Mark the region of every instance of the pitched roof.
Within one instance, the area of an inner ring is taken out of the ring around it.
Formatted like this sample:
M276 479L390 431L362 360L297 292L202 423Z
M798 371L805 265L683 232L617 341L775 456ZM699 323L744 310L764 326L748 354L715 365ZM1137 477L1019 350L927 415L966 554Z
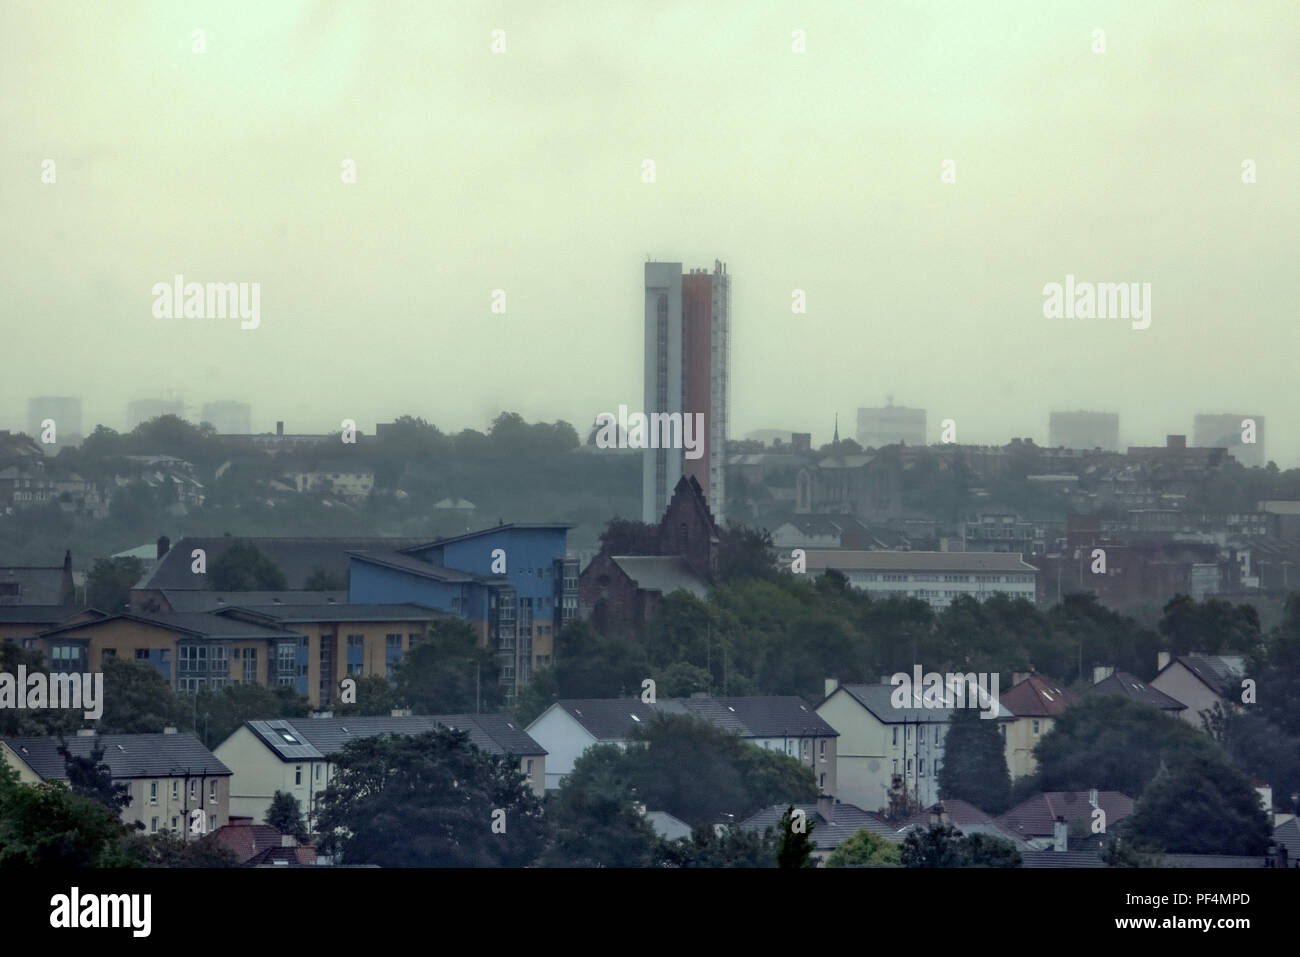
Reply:
M889 551L808 549L806 553L807 569L819 571L830 568L843 571L868 571L989 572L1035 573L1037 569L1023 561L1019 553L981 552Z
M309 591L303 590L232 592L222 591L162 589L163 596L173 612L206 612L232 606L253 607L268 605L320 605L348 602L347 590L329 591Z
M1181 664L1219 697L1233 696L1233 692L1240 689L1241 678L1244 671L1244 658L1240 656L1187 655L1174 658L1163 670L1167 670L1175 664Z
M235 854L238 863L242 865L269 849L282 847L282 834L277 829L267 824L259 824L241 820L240 822L223 825L213 832L214 842L226 848Z
M1187 706L1137 678L1130 673L1118 671L1083 691L1084 696L1101 695L1113 695L1120 696L1165 710L1176 711L1185 710Z
M643 703L639 697L597 699L567 699L556 702L596 739L602 741L626 741L635 727L649 725L658 715L669 714L690 716L737 735L756 738L787 736L838 736L838 732L796 696L719 697L700 695L687 698L660 699L654 704Z
M284 761L317 760L342 750L349 741L380 735L417 735L443 727L466 731L472 744L486 753L523 756L546 755L545 751L508 715L479 715L462 714L430 716L367 716L281 719L247 722L247 727Z
M233 639L278 639L301 638L305 636L284 628L248 622L221 614L189 612L183 613L148 613L132 612L110 615L96 621L75 622L44 631L43 636L60 634L77 629L89 628L119 620L133 621L156 626L181 633L194 638Z
M817 851L830 852L859 831L865 829L895 843L901 842L902 837L897 830L879 815L854 805L836 801L833 810L834 821L827 821L820 815L816 804L794 804L795 809L803 811L807 820L815 823L810 835L811 842ZM777 828L789 804L777 804L763 808L738 826L747 831L761 832L770 827Z
M1287 848L1288 856L1291 861L1300 861L1300 819L1294 818L1274 828L1273 838L1277 843Z
M57 624L77 615L83 614L87 610L64 605L0 605L0 623L23 624Z
M125 735L75 736L66 738L69 752L75 756L88 756L97 743L103 747L103 763L107 764L113 778L168 777L184 774L231 775L231 771L221 762L191 732ZM56 737L3 738L16 755L44 780L67 780L65 761L57 752L60 740Z
M290 588L299 589L316 569L323 569L340 577L346 575L349 565L349 552L370 549L400 549L416 543L418 539L404 538L361 537L317 538L215 536L211 537L186 537L174 544L136 588L145 589L208 590L207 576L193 574L191 570L191 553L194 548L203 548L209 566L234 544L250 544L281 569Z
M18 595L0 595L0 603L26 605L58 605L63 596L64 586L63 566L0 566L0 585L18 584L19 588Z
M838 732L797 696L748 696L739 697L716 698L712 700L735 716L748 734L755 737L792 736L838 736ZM688 709L695 702L708 699L680 699Z
M252 615L269 620L290 623L323 622L426 622L441 618L456 617L449 613L410 603L374 604L342 602L331 604L248 606L233 605L212 613L222 617L241 614Z
M350 552L350 558L406 572L437 581L459 583L485 580L482 576L478 576L432 563L392 550L360 552Z
M616 565L643 590L659 592L666 595L679 589L684 590L701 599L706 598L708 589L705 582L692 571L688 563L680 556L611 556Z
M1053 836L1056 816L1062 816L1069 822L1080 820L1090 821L1092 816L1091 792L1087 790L1042 792L1033 795L1000 816L998 821L1011 831L1025 838ZM1108 830L1133 813L1134 801L1120 791L1106 790L1097 792L1098 805L1104 812Z
M1097 852L1092 850L1057 852L1048 848L1047 850L1022 850L1021 855L1024 868L1100 868L1106 866Z
M1001 704L1017 717L1049 717L1059 715L1065 708L1079 700L1078 696L1054 682L1049 681L1038 675L1031 675L1001 694L999 698Z
M416 544L402 547L401 551L410 553L461 542L513 529L528 530L567 530L573 528L572 524L552 523L506 523L467 533L447 538L430 541L425 539Z
M667 709L663 707L667 700L654 704L643 703L639 697L620 698L565 699L556 703L598 741L625 741L634 727L648 725L658 715L664 713L681 713L681 708Z
M948 723L956 708L926 708L921 706L923 690L913 688L913 703L903 707L895 707L891 701L896 686L889 684L842 684L832 694L842 690L853 698L882 723ZM1012 713L999 701L998 708L999 720L1013 717Z

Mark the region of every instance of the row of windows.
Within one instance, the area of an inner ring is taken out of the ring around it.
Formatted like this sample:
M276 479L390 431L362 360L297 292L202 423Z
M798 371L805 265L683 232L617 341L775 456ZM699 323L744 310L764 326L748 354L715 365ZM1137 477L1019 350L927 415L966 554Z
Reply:
M909 742L915 737L917 743L924 743L927 739L927 728L931 729L928 735L935 744L941 743L942 726L937 724L929 725L924 724L914 725L905 725L904 738L905 742ZM899 728L896 724L892 729L892 746L898 746L900 737Z
M157 806L159 795L159 782L155 780L149 782L149 793L148 804ZM198 801L198 779L191 778L189 782L188 795L190 801L194 802ZM218 780L209 780L209 803L217 803ZM180 800L180 780L173 779L170 784L172 802Z
M207 826L209 831L214 830L220 826L220 822L219 815L213 814L207 818ZM155 815L151 820L150 833L157 834L159 831L159 818ZM172 816L170 830L174 832L181 833L178 816Z

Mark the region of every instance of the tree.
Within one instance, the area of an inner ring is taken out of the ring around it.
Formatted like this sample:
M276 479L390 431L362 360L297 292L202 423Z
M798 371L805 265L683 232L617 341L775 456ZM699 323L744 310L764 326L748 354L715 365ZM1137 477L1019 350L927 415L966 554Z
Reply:
M931 824L927 829L914 828L903 841L900 852L901 863L907 868L987 867L1010 868L1023 866L1023 858L1010 841L982 833L977 833L967 836L952 824Z
M706 670L680 660L655 674L657 695L665 697L688 697L694 693L711 691L711 678Z
M695 828L690 837L669 841L661 840L655 851L654 862L656 866L686 868L770 868L775 866L776 854L776 842L773 828L769 827L762 833L731 826L714 828L710 827Z
M771 534L765 529L755 529L730 522L725 530L721 530L718 554L718 579L723 582L768 578L775 574L776 566L772 552L773 544Z
M527 784L513 757L485 754L472 745L466 732L440 728L417 736L374 736L349 741L335 759L337 773L326 790L316 823L322 851L340 854L346 863L370 863L385 867L434 866L522 866L535 861L544 843L541 803Z
M1262 640L1258 614L1253 606L1244 603L1235 606L1230 602L1219 599L1210 599L1199 603L1188 596L1180 594L1174 596L1164 607L1158 629L1165 639L1167 648L1173 655L1239 653L1250 654L1257 651Z
M1300 709L1294 705L1300 698L1300 591L1288 596L1283 619L1270 636L1262 652L1253 658L1253 670L1258 675L1257 686L1258 708L1271 722L1294 737L1300 737Z
M538 717L559 698L559 689L554 670L548 666L535 670L528 684L516 698L515 716L520 724L526 726Z
M188 722L193 712L172 691L167 681L154 667L131 660L107 658L101 667L104 676L103 711L97 729L101 734L161 733L166 727L177 727Z
M624 695L641 688L641 682L650 673L641 644L618 638L606 638L597 634L585 620L574 620L564 627L554 638L554 673L560 698L608 697Z
M67 778L72 792L99 802L116 816L132 802L129 785L121 782L114 782L109 766L103 762L104 750L102 743L96 741L87 755L72 755L65 740L60 735L60 744L57 753L64 758Z
M608 554L617 556L658 555L658 525L615 517L611 519L600 537L601 549Z
M97 801L74 793L60 783L47 782L27 786L18 782L16 773L4 762L0 762L0 868L11 867L71 868L80 869L130 865L119 846L127 830L109 810Z
M477 634L470 625L458 619L442 619L432 623L427 636L409 652L396 669L394 696L398 702L420 714L439 714L496 710L503 697L500 683L498 656L480 646Z
M616 745L599 745L587 749L575 763L573 771L563 779L558 793L549 801L548 813L552 826L552 838L543 861L548 866L571 867L645 867L650 865L657 846L657 836L638 805L625 753Z
M783 814L778 828L776 866L781 869L797 869L812 868L817 866L812 857L815 846L810 838L816 826L816 822L802 815L796 815L794 805L790 805Z
M1136 840L1176 853L1255 855L1264 853L1271 839L1271 828L1257 793L1246 778L1224 761L1204 754L1178 758L1162 768L1135 806L1133 813L1122 825Z
M323 568L317 567L309 575L303 583L303 589L309 591L341 591L346 590L348 586L345 577Z
M1034 749L1043 790L1077 790L1094 788L1118 790L1137 800L1163 763L1190 754L1218 755L1222 761L1222 752L1212 740L1183 721L1167 715L1153 707L1117 696L1093 695L1064 710Z
M140 866L148 868L233 868L239 865L238 857L234 852L217 841L213 834L207 834L197 840L190 840L168 831L164 831L154 834L138 834L127 836L124 853Z
M241 541L231 545L219 556L208 564L207 573L209 588L218 591L231 591L286 590L288 586L284 574L274 562L265 556L252 543Z
M944 759L938 771L939 798L965 800L989 814L999 814L1008 809L1011 783L1005 756L1005 742L997 727L997 720L985 720L975 707L955 708L950 721L944 747Z
M839 845L829 856L826 861L826 866L835 868L853 865L887 865L900 863L901 857L899 846L864 827Z
M340 716L356 715L371 716L389 716L397 705L392 686L387 678L378 675L356 676L356 699L354 703L334 705L334 713Z
M292 794L276 790L264 821L282 834L292 836L302 844L308 838L307 828L299 802Z
M115 612L120 611L129 605L131 588L139 581L144 571L144 564L140 559L132 557L97 559L87 576L86 585L87 603L94 608Z

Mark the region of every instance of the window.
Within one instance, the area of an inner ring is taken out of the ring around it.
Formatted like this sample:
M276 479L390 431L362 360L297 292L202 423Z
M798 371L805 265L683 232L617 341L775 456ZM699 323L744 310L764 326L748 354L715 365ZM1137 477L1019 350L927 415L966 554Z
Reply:
M533 766L534 762L533 759L526 759L526 773L529 778L531 778L533 771Z
M918 776L924 776L925 772L924 765L924 759L918 759Z
M257 648L246 647L241 650L241 654L243 665L243 681L246 683L257 683Z
M297 647L295 643L283 642L277 645L277 672L279 676L293 675L296 670ZM361 636L349 636L349 646L351 647L352 638Z
M819 741L819 759L824 762L826 759L826 744L825 740Z
M1032 723L1033 725L1033 734L1037 735L1040 731L1039 720L1035 718Z
M295 768L295 785L302 785L302 766L298 764Z
M176 779L171 782L171 801L179 801L179 783Z
M209 782L209 803L216 803L217 801L218 781L215 779Z
M149 803L152 805L156 805L158 801L158 785L156 781L150 781L150 794Z
M151 833L158 833L158 824L159 818L155 816L151 818Z
M911 773L913 765L913 759L908 758L906 763L906 767L907 773Z
M171 819L171 831L178 831L178 817L174 815Z
M101 654L101 667L109 661L112 660L116 660L117 654L117 650L112 648L103 648Z
M321 779L322 769L320 764L316 763L314 766L314 776L315 780L320 781Z
M819 788L823 793L825 790L825 782L826 776L825 772L821 772L819 776Z
M810 742L806 740L802 742L801 752L801 756L806 759L810 756Z
M145 648L137 648L135 651L135 658L138 660L147 660L149 657L149 649Z
M892 764L892 773L897 776L899 769L899 763L898 759L893 759Z
M893 746L897 746L899 742L898 741L898 729L896 725L892 730L892 742Z

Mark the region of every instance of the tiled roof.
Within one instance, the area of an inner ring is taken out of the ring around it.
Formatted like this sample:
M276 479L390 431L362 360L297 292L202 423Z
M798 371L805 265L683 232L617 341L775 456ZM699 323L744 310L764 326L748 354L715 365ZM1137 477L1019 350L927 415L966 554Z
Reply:
M479 581L482 577L438 565L391 550L365 552L352 552L351 558L414 574L440 582L454 582L459 583Z
M463 715L429 716L358 716L350 717L278 719L270 721L249 721L248 725L283 761L317 760L341 750L350 741L380 735L418 735L444 726L468 732L470 743L489 754L546 755L545 751L509 715Z
M837 801L834 806L833 821L827 821L818 813L817 804L794 804L795 808L803 811L808 821L816 823L810 835L813 846L819 851L829 852L861 830L865 829L895 843L901 842L902 838L895 829L879 815L862 809L858 806ZM764 808L740 824L742 829L761 833L769 827L777 828L790 804L777 804Z
M109 766L112 778L167 777L185 774L230 775L232 771L223 764L191 733L161 733L128 735L76 736L66 738L69 752L75 756L88 756L96 743L103 746L103 762ZM65 760L57 752L60 740L56 737L4 738L13 752L44 780L66 780Z
M1086 689L1083 693L1087 696L1098 695L1117 695L1165 710L1176 711L1185 710L1187 706L1126 672L1117 671L1108 677Z
M1240 691L1242 674L1244 670L1244 658L1237 656L1189 656L1176 657L1170 666L1175 662L1182 665L1209 687L1219 697L1235 697L1234 690Z
M265 851L282 846L282 835L277 829L267 824L246 823L242 822L220 826L213 834L213 841L235 853L239 865L244 864Z
M913 706L897 708L892 704L892 696L896 688L891 684L844 684L835 690L842 689L856 700L878 720L885 724L904 723L948 723L956 709L952 708L921 708L923 689L913 689L914 695ZM1012 717L1011 712L999 702L998 718L1003 719Z
M1078 701L1078 696L1054 682L1049 681L1038 675L1032 675L1001 694L999 698L1001 704L1018 717L1050 717L1058 715L1070 705Z
M286 623L323 622L381 622L392 621L423 622L452 616L448 613L409 603L393 604L366 604L341 602L336 604L248 606L231 606L216 613L224 617L241 613L250 614Z
M347 591L307 591L303 590L283 591L222 592L202 590L187 590L165 589L162 595L174 612L206 612L228 607L258 607L266 605L319 605L348 602Z
M209 568L231 545L242 543L251 545L280 568L290 588L298 590L315 570L321 569L341 577L346 575L349 565L349 552L370 549L399 549L417 543L418 539L365 537L325 538L235 537L226 536L206 537L186 537L176 542L137 587L151 589L208 590L207 576L193 574L191 570L191 553L194 548L203 548Z
M819 571L830 568L843 571L855 571L988 572L1035 573L1037 569L1023 561L1019 553L979 552L885 551L809 549L806 553L807 569Z
M1106 866L1096 851L1072 851L1058 852L1049 850L1022 850L1021 855L1024 868L1100 868Z
M1068 822L1091 819L1090 790L1040 792L1001 815L998 820L1011 831L1025 838L1053 836L1056 817L1061 815ZM1098 791L1098 804L1106 815L1106 825L1109 830L1132 813L1134 801L1121 792L1110 790Z
M57 624L82 613L83 609L62 605L0 605L0 623L27 624L43 624L50 625Z
M16 597L0 597L0 601L9 604L34 605L57 605L63 596L64 585L63 566L0 566L0 584L18 584L20 594Z
M612 560L643 590L660 592L665 595L677 590L684 590L702 599L707 596L707 584L693 572L687 562L679 556L613 556Z

